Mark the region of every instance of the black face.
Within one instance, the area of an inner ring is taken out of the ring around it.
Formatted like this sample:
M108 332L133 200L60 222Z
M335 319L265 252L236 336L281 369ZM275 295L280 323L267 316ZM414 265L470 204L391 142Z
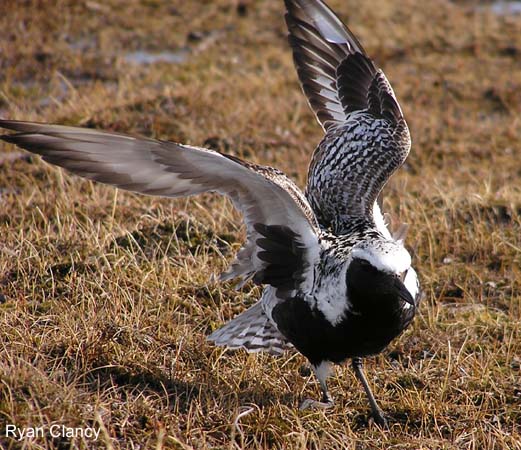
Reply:
M391 311L402 307L402 301L410 304L414 306L414 300L399 276L386 273L377 269L365 260L356 258L351 263L347 272L346 278L349 300L353 305L354 309L361 311L377 308Z

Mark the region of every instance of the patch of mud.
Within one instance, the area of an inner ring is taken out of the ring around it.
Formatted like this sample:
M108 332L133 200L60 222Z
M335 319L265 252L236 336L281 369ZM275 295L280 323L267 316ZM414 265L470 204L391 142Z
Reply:
M484 6L480 7L480 10L487 10L497 15L506 16L513 15L517 15L521 14L521 1L497 1L488 6Z
M180 64L186 62L190 54L190 51L186 46L177 51L173 52L164 52L156 53L140 50L126 54L124 57L125 62L137 65L147 65L159 63Z

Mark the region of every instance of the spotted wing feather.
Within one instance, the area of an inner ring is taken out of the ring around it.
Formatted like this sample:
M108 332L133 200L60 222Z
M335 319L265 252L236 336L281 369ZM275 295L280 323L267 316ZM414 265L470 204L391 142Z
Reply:
M410 148L409 131L398 102L391 86L384 74L368 56L355 36L321 0L285 0L287 10L286 19L296 67L302 87L314 112L326 132L325 137L314 153L308 176L307 195L322 227L339 232L345 231L353 217L375 217L376 224L384 235L391 235L382 218L379 205L375 204L378 198L382 199L382 189L395 170L404 163Z

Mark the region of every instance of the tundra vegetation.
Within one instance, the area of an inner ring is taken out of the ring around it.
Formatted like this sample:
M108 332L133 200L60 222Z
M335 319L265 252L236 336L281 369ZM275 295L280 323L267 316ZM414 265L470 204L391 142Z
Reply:
M258 448L521 449L521 220L520 162L521 134L521 16L512 8L479 1L331 0L331 6L345 19L393 85L411 129L413 148L408 161L386 187L385 208L396 220L411 224L408 240L425 294L414 324L381 355L366 360L366 371L381 406L390 416L390 430L382 430L370 423L365 395L349 367L339 367L329 384L337 405L329 411L298 411L301 398L318 395L319 389L300 356L275 358L221 350L207 343L204 337L256 301L261 289L248 283L240 292L212 280L230 262L244 235L240 217L227 200L210 194L189 199L171 200L138 196L68 175L5 143L0 147L0 442L6 448ZM309 158L322 133L301 94L286 39L282 0L119 1L25 0L0 5L0 116L105 129L210 147L284 170L303 187ZM11 423L20 428L58 426L101 429L97 442L80 434L28 438L19 442L2 432Z

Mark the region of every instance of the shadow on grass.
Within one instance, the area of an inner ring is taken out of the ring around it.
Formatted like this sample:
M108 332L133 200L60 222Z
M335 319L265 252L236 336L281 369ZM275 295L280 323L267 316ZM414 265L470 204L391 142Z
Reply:
M272 390L255 387L236 390L231 386L225 385L217 379L211 371L204 375L204 379L189 382L171 377L163 373L144 370L135 370L129 367L106 365L92 371L87 378L87 384L91 390L98 392L108 385L124 388L132 387L138 391L154 393L168 399L170 409L185 413L189 411L192 402L196 401L203 407L213 408L216 399L222 399L223 403L237 402L239 405L254 404L260 408L269 407L282 404L290 408L297 407L298 400L292 392L278 393ZM250 385L255 386L253 379Z
M191 383L180 380L173 379L161 374L156 374L146 371L136 371L126 367L118 366L106 366L95 370L94 374L89 379L92 389L96 390L108 384L115 385L122 388L133 387L140 391L151 391L168 398L173 408L177 407L181 412L187 412L191 401L201 398L201 393L204 389L202 383Z

